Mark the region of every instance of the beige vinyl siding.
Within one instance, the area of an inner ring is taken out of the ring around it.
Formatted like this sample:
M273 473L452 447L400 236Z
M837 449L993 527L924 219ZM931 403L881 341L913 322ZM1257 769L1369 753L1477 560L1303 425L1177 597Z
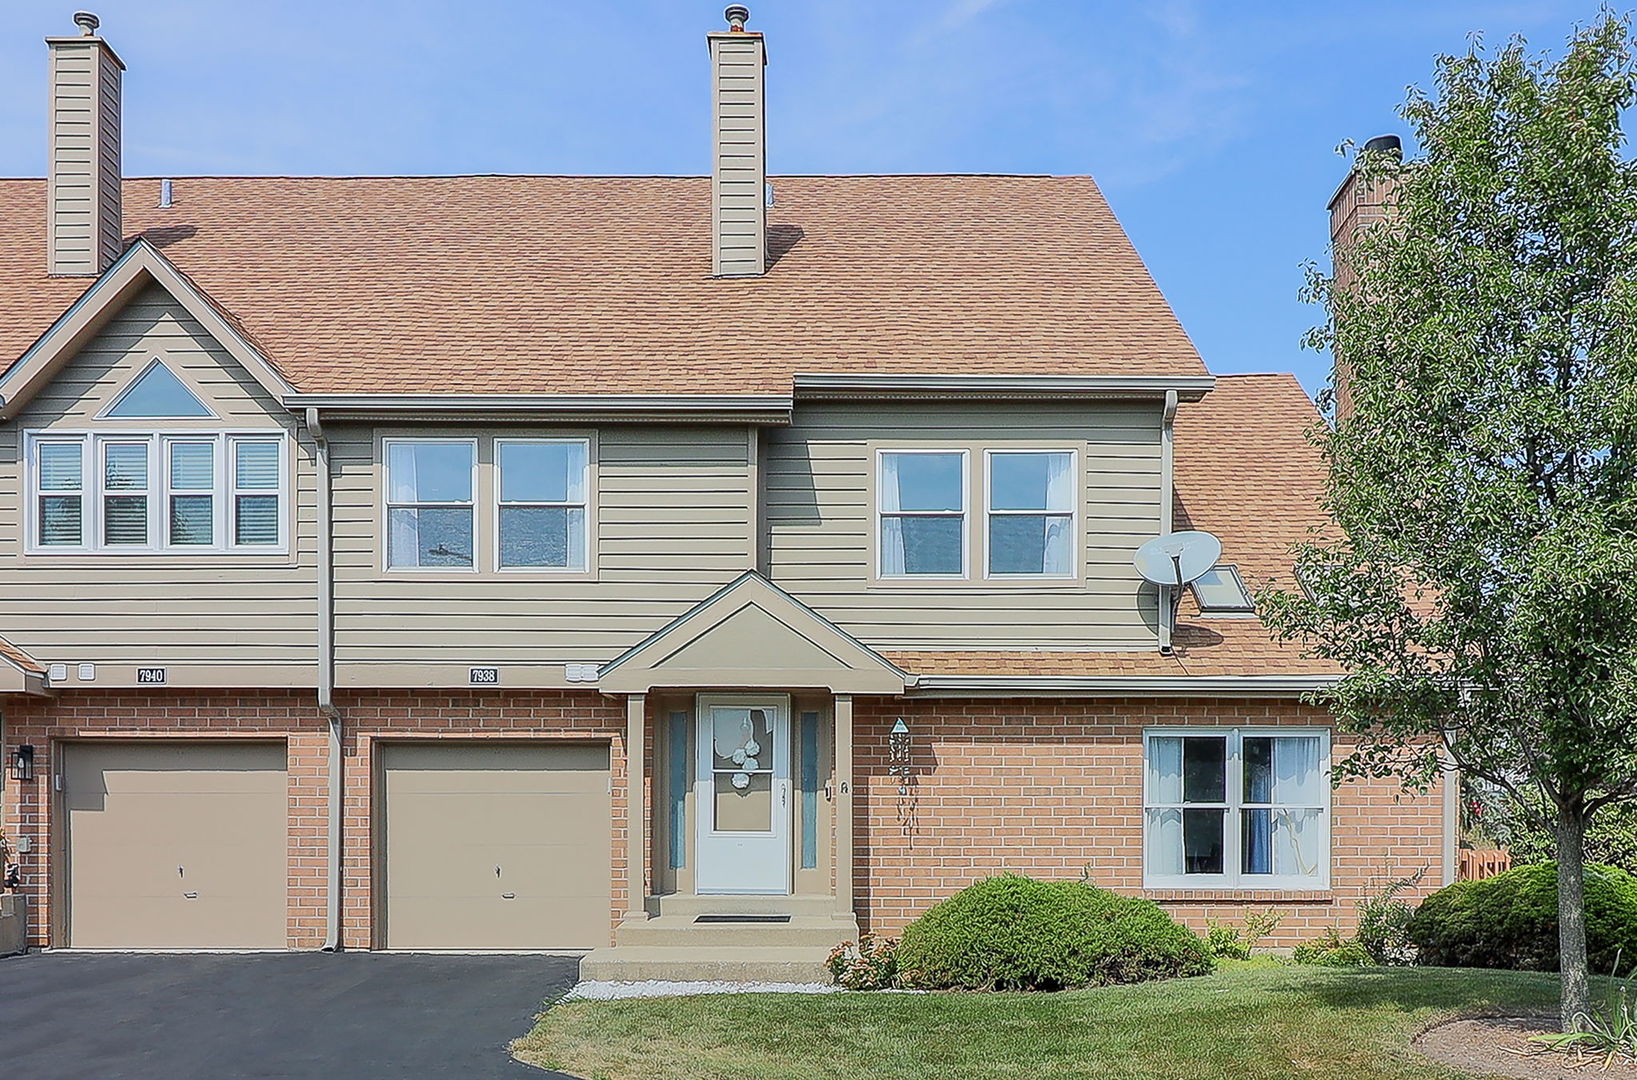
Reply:
M709 37L713 62L713 120L715 141L713 167L713 227L715 231L714 273L719 276L759 275L766 269L765 236L764 53L761 37L741 34L714 34Z
M0 593L5 599L2 621L6 636L43 662L236 668L243 679L263 677L243 669L274 665L290 672L270 679L310 681L315 664L316 588L315 531L316 496L312 445L295 421L161 288L146 289L122 309L14 420L0 427L0 506L7 508L0 534ZM24 512L23 439L27 431L266 430L287 432L292 512L286 507L289 551L281 554L23 554ZM221 418L178 420L100 420L96 417L157 355Z
M121 71L112 56L94 40L62 39L52 42L50 56L50 140L48 169L51 228L50 273L93 275L116 259L121 246L120 121Z
M611 659L751 567L750 465L742 426L615 425L597 429L513 425L502 427L381 428L339 424L330 428L334 480L337 660L344 685L349 665L494 664L540 668ZM381 437L470 437L480 433L475 542L481 554L493 551L492 437L592 437L591 512L595 517L587 573L383 569Z
M1129 647L1152 645L1156 601L1131 568L1132 553L1160 530L1160 410L1157 404L1013 405L922 404L803 405L792 428L767 431L763 460L768 558L772 581L874 647L1018 648ZM985 582L981 561L984 506L975 494L968 505L969 579L960 582L874 581L874 455L877 448L966 447L974 477L984 469L983 449L1056 448L1070 443L1078 450L1079 511L1078 580L1071 582L1014 580Z

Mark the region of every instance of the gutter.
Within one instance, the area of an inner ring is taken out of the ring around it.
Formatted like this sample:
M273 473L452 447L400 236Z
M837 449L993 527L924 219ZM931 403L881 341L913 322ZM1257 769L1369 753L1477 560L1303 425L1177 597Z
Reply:
M793 401L791 395L735 395L705 394L627 395L376 393L294 393L283 394L280 403L293 410L323 410L356 418L406 418L446 419L450 414L538 416L562 416L587 421L655 418L673 421L790 424Z
M1161 448L1160 536L1168 536L1174 531L1174 422L1180 397L1175 389L1166 392L1162 415ZM1161 655L1170 656L1173 652L1172 636L1178 598L1172 596L1172 587L1161 585L1159 589L1157 620L1158 648Z
M1216 385L1214 376L1051 376L1029 375L949 375L842 373L797 373L792 378L797 397L814 399L871 397L968 398L1008 399L1055 398L1123 399L1169 397L1173 395L1189 401L1198 401Z
M315 443L317 483L316 502L317 534L315 538L317 569L317 706L328 722L328 782L326 938L320 950L331 953L340 950L344 779L345 763L341 712L334 702L334 609L331 469L329 444L316 408L308 407L305 413L305 424Z
M1133 696L1156 697L1199 696L1247 696L1292 697L1331 687L1343 677L1339 674L1322 675L1214 676L1013 676L971 675L920 675L908 697L995 696Z

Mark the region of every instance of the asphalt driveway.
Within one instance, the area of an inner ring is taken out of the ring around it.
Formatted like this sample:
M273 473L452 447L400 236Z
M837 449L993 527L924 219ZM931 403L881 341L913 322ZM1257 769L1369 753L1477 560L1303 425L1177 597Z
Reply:
M505 1049L510 1040L526 1032L544 1000L555 997L575 982L579 961L572 957L369 954L182 955L59 953L0 959L0 1074L32 1080L232 1080L247 1078L378 1080L419 1077L459 1080L543 1080L554 1075L514 1062Z

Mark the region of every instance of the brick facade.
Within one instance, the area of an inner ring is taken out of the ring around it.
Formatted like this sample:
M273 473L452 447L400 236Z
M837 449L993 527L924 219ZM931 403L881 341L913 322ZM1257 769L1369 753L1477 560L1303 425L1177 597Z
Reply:
M32 944L45 947L52 943L53 890L47 887L53 865L53 758L62 740L184 738L279 740L286 741L289 799L288 880L288 948L315 949L324 943L326 923L328 789L328 726L310 691L74 692L51 699L14 699L2 706L6 747L27 743L37 747L33 781L4 780L5 826L14 841L27 838L33 850L19 856L25 892L29 895ZM624 705L605 696L584 692L479 693L452 691L393 691L336 696L345 717L346 788L344 797L342 943L347 948L371 948L374 828L371 812L375 747L380 740L589 738L610 740L614 814L611 877L615 912L622 910L625 896Z
M1047 700L859 699L855 719L855 862L861 926L876 933L896 933L925 908L979 878L1009 870L1047 878L1078 877L1084 870L1094 883L1123 893L1142 894L1142 730L1148 726L1331 726L1325 711L1284 700L1074 699ZM1291 946L1333 925L1345 932L1356 924L1356 903L1384 880L1427 868L1419 895L1438 889L1444 879L1442 794L1405 795L1392 780L1344 784L1333 794L1331 890L1320 894L1148 893L1184 922L1203 931L1207 919L1240 922L1247 911L1279 910L1285 916L1267 945ZM906 796L887 769L887 732L900 716L912 730L911 778ZM1345 757L1349 746L1337 738L1332 757Z
M855 717L855 880L861 926L894 934L923 909L980 877L1007 870L1047 877L1080 876L1121 892L1142 893L1142 728L1149 726L1330 726L1322 710L1279 700L1073 699L859 699ZM5 823L10 834L33 845L20 859L36 945L51 944L52 775L61 740L117 738L279 739L286 742L289 786L288 946L308 950L323 944L326 922L328 784L327 725L308 691L74 692L51 699L14 699L3 706L6 747L28 742L36 746L36 776L29 783L5 779ZM379 823L373 813L377 748L382 741L441 739L592 739L610 742L613 796L610 932L626 909L626 778L623 700L591 692L379 691L338 694L346 722L342 945L354 949L376 947L373 912ZM1239 921L1248 910L1278 909L1285 916L1269 945L1291 946L1333 925L1345 931L1356 921L1356 904L1383 880L1427 868L1422 894L1444 881L1443 806L1440 792L1405 796L1391 781L1344 784L1333 797L1331 889L1320 894L1151 894L1178 917L1202 930L1206 919ZM886 732L900 716L912 729L912 773L905 796L888 772ZM1338 739L1332 753L1345 756L1348 745Z

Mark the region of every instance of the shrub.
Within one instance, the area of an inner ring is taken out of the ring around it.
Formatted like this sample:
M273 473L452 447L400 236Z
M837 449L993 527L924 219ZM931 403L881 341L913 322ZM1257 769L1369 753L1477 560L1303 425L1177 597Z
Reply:
M1423 868L1408 876L1391 880L1374 895L1358 903L1359 923L1356 940L1371 962L1378 965L1400 965L1413 963L1416 958L1416 950L1409 937L1408 927L1416 909L1400 897L1399 892L1416 887L1427 871Z
M1426 898L1408 925L1409 938L1419 950L1421 962L1433 965L1551 971L1559 967L1556 864L1546 863L1516 868L1486 880L1458 882ZM1587 865L1585 899L1589 961L1594 971L1611 972L1621 953L1629 960L1637 957L1637 877L1615 867Z
M1363 967L1373 965L1372 957L1359 941L1343 939L1335 928L1331 928L1318 940L1301 944L1293 950L1292 958L1297 964L1333 967Z
M844 942L833 949L826 962L835 984L851 990L877 990L892 987L897 967L896 955L898 942L894 939L880 938L864 933L858 942Z
M1282 920L1283 914L1270 909L1264 912L1246 914L1243 929L1213 920L1207 922L1206 948L1213 957L1248 960L1261 940L1274 930Z
M1251 946L1237 927L1211 920L1208 925L1205 941L1207 950L1213 957L1245 960L1251 956Z
M1081 881L1045 882L1009 874L980 881L928 910L905 930L897 954L901 984L926 989L1055 990L1205 974L1214 966L1204 942L1150 901L1117 895Z

